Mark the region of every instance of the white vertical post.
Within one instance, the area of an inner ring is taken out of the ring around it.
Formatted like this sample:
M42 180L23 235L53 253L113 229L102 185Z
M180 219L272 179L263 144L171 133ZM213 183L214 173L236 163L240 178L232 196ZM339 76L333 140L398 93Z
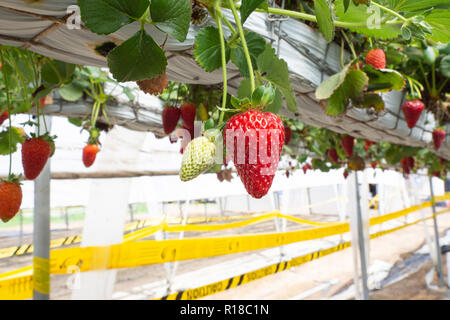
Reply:
M432 177L429 177L431 199L433 215L434 234L436 250L437 258L437 266L436 266L439 279L439 286L442 287L445 285L444 281L443 268L441 256L441 251L439 239L439 233L437 223L436 213L436 209L434 197L434 192L433 188Z
M89 201L86 210L81 247L100 246L106 247L122 242L125 222L128 209L129 195L132 180L128 178L122 179L97 179L92 181ZM128 130L122 127L116 126L107 134L102 142L102 149L99 154L95 165L105 171L119 170L121 156L125 156L133 162L126 164L131 166L136 165L139 158L139 151L145 141L146 133ZM97 259L104 262L105 270L100 270L78 273L72 276L76 278L72 293L72 299L86 299L93 300L112 299L117 270L106 270L110 252L106 249L97 252ZM72 266L72 273L77 271L76 266Z
M50 213L51 208L50 201L51 159L48 159L47 163L41 173L34 182L35 193L34 206L33 231L33 300L48 300L50 296ZM51 131L51 117L45 117L48 130ZM40 135L45 134L45 128L42 124L37 134ZM44 117L40 117L40 122L43 124Z

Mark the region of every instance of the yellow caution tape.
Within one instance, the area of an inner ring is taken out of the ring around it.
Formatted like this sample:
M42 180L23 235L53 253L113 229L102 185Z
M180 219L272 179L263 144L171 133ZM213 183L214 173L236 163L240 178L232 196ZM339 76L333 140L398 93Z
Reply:
M297 257L291 259L291 260L275 264L242 274L223 280L219 281L199 287L179 291L160 298L152 299L155 300L194 300L202 298L209 295L228 290L261 278L290 269L290 268L298 266L336 252L341 251L351 246L351 242L349 241L328 248L320 250ZM421 218L416 221L391 229L371 234L370 238L373 239L413 225L423 221ZM450 211L450 208L437 213L440 214ZM425 220L433 218L432 216L425 218Z
M105 247L93 247L58 249L51 252L50 269L50 274L63 274L68 272L72 266L76 266L82 271L105 269L126 268L184 260L204 258L241 252L251 251L280 246L296 242L316 239L349 232L349 222L340 222L329 225L303 230L277 233L222 237L198 238L181 239L177 240L129 242ZM379 224L405 215L430 205L427 201L420 206L416 206L383 216L370 219L370 225ZM12 271L10 275L18 271Z

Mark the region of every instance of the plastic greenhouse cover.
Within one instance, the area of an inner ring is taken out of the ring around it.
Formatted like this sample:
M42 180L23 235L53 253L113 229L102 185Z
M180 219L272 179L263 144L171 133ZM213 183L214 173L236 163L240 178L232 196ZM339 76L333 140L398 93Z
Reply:
M350 134L357 138L423 147L431 147L431 133L435 125L434 116L430 113L424 112L415 128L411 130L407 128L400 106L404 99L404 93L395 91L383 95L387 110L378 115L362 109L351 109L346 115L336 118L327 116L314 96L315 89L319 83L340 69L340 47L334 43L327 44L324 38L316 31L299 21L293 19L283 20L280 32L276 23L272 35L272 26L265 13L253 13L246 22L245 27L264 36L266 40L275 42L273 47L278 47L277 41L281 39L279 45L279 56L288 62L293 88L296 93L298 105L298 116L283 108L280 113L286 116L295 117L310 125L324 127L337 132ZM120 42L134 34L139 27L137 23L125 26L109 36L97 35L85 29L70 29L63 25L43 37L38 43L31 44L29 49L38 53L68 62L101 67L106 67L106 59L95 52L94 47L106 41ZM18 46L24 45L19 39L30 39L53 23L36 17L12 11L7 8L62 18L73 10L76 0L50 0L43 2L30 2L5 0L0 2L0 43ZM181 43L169 37L165 45L168 61L167 74L170 80L187 83L210 84L221 83L222 77L220 69L209 73L202 69L189 54L193 46L198 27L192 26L185 42ZM136 130L147 130L157 132L161 130L158 123L152 124L151 110L143 117L147 120L141 123L129 118L130 113L126 112L121 124L126 126L129 120L137 125L127 127ZM235 92L240 80L238 69L230 64L228 68L231 91ZM166 36L150 24L145 27L158 44L162 44ZM437 153L450 160L450 139L448 133L444 144ZM223 11L232 22L232 14L227 10ZM146 128L148 117L151 124ZM175 54L183 51L188 54ZM448 124L445 129L450 132ZM64 115L63 109L59 114Z

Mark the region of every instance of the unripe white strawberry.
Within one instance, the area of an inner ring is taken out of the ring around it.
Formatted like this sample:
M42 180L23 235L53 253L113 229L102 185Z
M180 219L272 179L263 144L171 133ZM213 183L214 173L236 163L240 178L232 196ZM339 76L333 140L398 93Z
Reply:
M185 182L193 179L209 169L214 165L216 148L215 144L210 140L206 137L202 136L194 139L189 143L184 151L182 161L180 172L180 179Z

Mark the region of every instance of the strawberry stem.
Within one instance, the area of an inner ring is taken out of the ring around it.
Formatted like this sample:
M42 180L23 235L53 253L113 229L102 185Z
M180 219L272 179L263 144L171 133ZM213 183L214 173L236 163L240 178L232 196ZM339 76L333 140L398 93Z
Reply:
M241 21L237 13L235 4L234 4L233 0L228 0L229 5L233 13L236 25L238 29L245 56L247 63L250 76L251 91L252 93L255 89L255 82L252 63L246 41L244 31L242 26Z
M222 16L219 1L217 1L216 4L216 10L217 14L215 18L216 18L216 22L219 30L220 43L221 49L221 58L223 77L223 89L222 108L224 109L226 108L227 92L227 81L226 58L226 51L224 38L223 33L223 28L222 24L221 17ZM222 109L220 113L219 124L222 124L224 116L224 112Z
M403 16L392 10L377 3L373 1L370 2L370 3L389 13L397 17L403 21L407 21L409 20L403 17Z

